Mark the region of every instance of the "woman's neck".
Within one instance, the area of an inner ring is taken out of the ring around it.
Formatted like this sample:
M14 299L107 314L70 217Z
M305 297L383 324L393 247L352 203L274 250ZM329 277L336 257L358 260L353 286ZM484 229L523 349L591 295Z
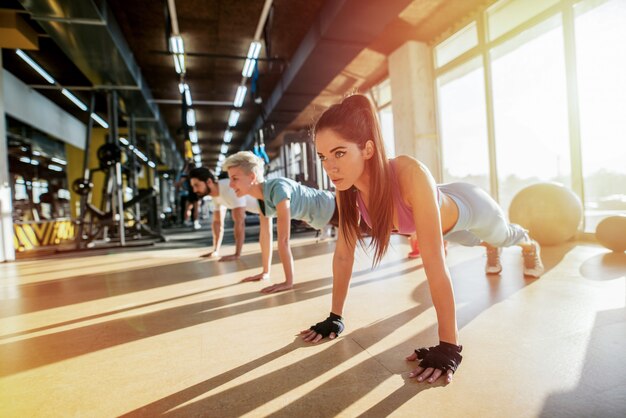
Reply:
M259 182L261 183L257 183L252 186L249 194L258 200L264 200L264 182Z

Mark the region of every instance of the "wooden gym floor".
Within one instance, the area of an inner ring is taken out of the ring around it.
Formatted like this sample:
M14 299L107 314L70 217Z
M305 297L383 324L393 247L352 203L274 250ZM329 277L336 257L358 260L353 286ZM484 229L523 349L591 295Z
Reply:
M297 282L295 290L270 296L258 292L266 283L238 283L243 276L257 272L260 261L257 243L247 243L240 261L222 263L197 257L207 250L196 245L188 248L153 247L124 252L71 254L61 257L0 264L0 417L79 416L333 417L625 417L626 406L626 257L590 243L571 243L542 250L547 273L537 281L522 278L519 248L504 250L502 276L485 276L483 250L451 245L447 259L454 282L464 360L451 385L417 383L406 376L413 366L403 359L416 347L436 343L435 317L421 261L405 259L408 248L405 238L394 236L393 247L377 270L369 270L370 258L359 253L346 309L346 331L336 340L309 346L296 337L297 332L328 316L331 294L331 264L334 242L316 242L310 233L298 234L293 243ZM273 281L282 280L282 269L274 253Z

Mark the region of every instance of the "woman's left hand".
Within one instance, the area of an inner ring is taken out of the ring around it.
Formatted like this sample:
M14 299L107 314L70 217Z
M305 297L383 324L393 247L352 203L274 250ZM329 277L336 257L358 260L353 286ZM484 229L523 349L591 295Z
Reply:
M224 256L218 260L221 262L223 262L237 260L240 256L237 254L233 254L231 255Z
M419 382L424 381L431 383L435 382L443 376L446 383L450 383L456 370L462 361L462 357L460 353L463 347L452 344L443 342L438 345L433 347L419 349L405 358L409 361L420 360L420 365L409 374L409 378L416 377Z
M275 284L271 286L266 287L261 290L262 293L275 293L292 289L294 284L290 284L286 282L282 282L284 283Z

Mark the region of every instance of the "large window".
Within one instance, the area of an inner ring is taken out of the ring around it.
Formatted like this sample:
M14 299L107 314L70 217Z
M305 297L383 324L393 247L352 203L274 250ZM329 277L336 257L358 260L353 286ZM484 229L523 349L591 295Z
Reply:
M388 78L372 88L369 92L370 97L373 101L376 107L381 128L381 132L385 146L387 157L392 158L395 156L395 143L393 117L392 105L391 86Z
M484 83L484 73L480 59L475 59L446 74L438 79L438 97L439 117L442 146L443 176L443 182L463 181L471 183L489 191L489 169L487 124L485 108Z
M531 184L543 181L554 181L571 188L570 154L564 58L563 33L558 15L548 21L536 26L501 45L491 50L496 154L500 204L506 212L513 197L523 188Z
M626 214L626 4L625 0L613 0L606 2L595 8L589 8L599 2L583 2L577 5L575 25L581 135L582 147L582 165L584 177L586 229L594 232L597 223L604 217L618 213Z
M433 47L438 101L444 181L469 181L489 190L488 185L497 186L491 193L506 211L514 195L530 184L549 181L561 183L584 198L586 231L593 231L600 220L609 215L626 212L626 59L626 0L501 0L486 8L477 19Z

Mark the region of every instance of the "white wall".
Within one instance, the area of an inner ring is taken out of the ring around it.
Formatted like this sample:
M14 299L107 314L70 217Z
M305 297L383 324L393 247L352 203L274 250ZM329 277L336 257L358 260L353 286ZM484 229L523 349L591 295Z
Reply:
M3 69L4 104L4 111L8 115L40 130L62 141L81 149L85 148L86 125L65 111L57 105L25 84L9 72ZM56 92L61 96L61 91Z
M12 205L11 194L11 190L9 181L6 127L4 104L6 96L3 91L3 78L4 72L0 72L0 262L7 261L15 259L15 254L13 238ZM2 51L0 48L0 69L2 66Z

